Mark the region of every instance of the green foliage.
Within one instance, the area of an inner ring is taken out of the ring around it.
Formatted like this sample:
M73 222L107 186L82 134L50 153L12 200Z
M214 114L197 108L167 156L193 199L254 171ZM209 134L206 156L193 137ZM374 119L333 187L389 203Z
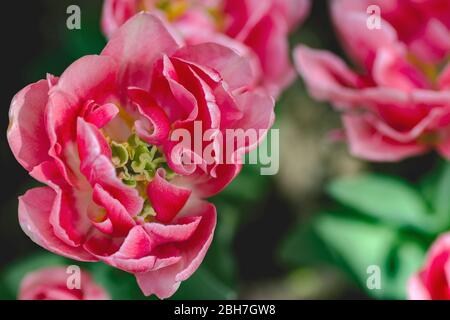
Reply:
M445 164L424 178L419 184L415 185L397 178L371 174L366 174L336 179L327 186L327 193L339 203L335 209L322 212L309 221L304 222L295 227L283 243L280 256L283 262L293 268L308 265L334 265L346 271L368 295L378 298L401 299L406 297L406 284L409 277L423 265L427 248L439 234L450 228L450 163ZM366 282L370 275L367 268L374 265L381 269L381 290L369 289Z
M349 207L374 218L395 226L402 227L412 227L425 230L429 230L429 218L430 214L425 203L418 192L406 183L400 180L389 177L372 175L362 175L354 177L348 177L335 180L330 184L328 189L329 193L333 198Z

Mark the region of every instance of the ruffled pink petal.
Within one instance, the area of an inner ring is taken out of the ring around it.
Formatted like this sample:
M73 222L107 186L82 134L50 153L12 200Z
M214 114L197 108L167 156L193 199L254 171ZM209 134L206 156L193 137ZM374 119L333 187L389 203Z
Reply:
M343 115L343 120L346 130L347 137L350 145L351 153L355 156L372 161L399 161L405 158L418 155L426 152L428 148L425 146L419 145L414 141L407 143L401 143L381 134L380 132L376 130L369 120L362 116L356 115Z
M180 221L180 224L174 225L164 225L156 223L150 223L145 226L137 226L133 227L125 238L120 246L107 236L98 234L93 237L85 244L88 251L95 255L101 260L113 266L130 273L142 273L156 270L170 266L179 262L181 258L177 243L188 239L196 229L199 221L199 219L193 221L190 218L189 221Z
M301 45L296 48L294 52L294 59L296 63L298 71L305 81L310 93L317 99L323 101L332 101L340 107L346 107L357 106L360 101L358 94L355 90L359 85L359 77L348 68L343 61L336 56L326 51L314 50Z
M178 288L181 282L190 277L200 265L212 240L213 235L216 222L216 214L214 205L203 203L193 208L186 208L185 212L190 215L202 216L202 219L196 230L187 241L183 242L178 245L182 257L179 262L168 267L136 275L137 280L140 287L145 295L155 294L162 299L170 297Z
M134 188L127 186L117 178L115 170L110 160L104 156L99 156L92 165L92 174L90 177L92 185L95 186L95 184L101 185L103 189L120 202L131 216L134 216L141 212L143 205L143 200L139 195L138 191Z
M81 247L75 247L67 245L56 236L50 222L50 214L55 205L56 195L54 191L47 187L42 187L29 190L25 195L19 198L19 221L23 230L34 242L52 252L69 258L81 261L97 261L99 260L87 252Z
M368 6L360 5L364 8L361 10L349 10L348 5L354 6L355 1L342 1L338 0L332 2L332 14L334 23L341 38L350 56L363 66L370 70L372 66L377 50L384 47L402 47L398 42L397 33L395 29L387 22L382 20L382 28L370 30L367 26L368 17L367 12Z
M122 87L134 86L144 88L150 88L151 72L154 62L164 54L171 55L178 47L178 45L167 29L162 21L154 15L143 13L139 13L127 22L113 35L105 48L102 52L102 56L109 56L114 58L119 65L119 82Z
M261 19L257 25L253 28L244 41L244 43L252 49L258 57L261 65L263 77L263 84L271 94L276 97L294 81L295 77L295 71L290 62L288 36L288 29L282 16L277 14L270 14Z
M45 111L48 99L49 84L45 79L30 85L20 91L12 100L9 115L10 122L7 134L7 138L12 151L18 161L26 170L31 171L33 167L41 163L50 159L48 152L50 144L45 125Z
M179 82L177 71L172 63L170 58L164 55L163 59L159 60L155 66L155 70L150 91L152 95L159 105L164 109L170 120L170 122L176 126L180 123L189 122L195 120L198 115L198 109L197 102L193 94Z
M168 137L170 130L170 123L168 118L164 111L156 104L146 91L138 88L128 88L128 94L131 100L136 103L139 111L143 118L136 121L135 124L136 132L141 139L152 145L161 145Z
M147 190L147 194L152 205L156 212L156 219L161 222L166 223L171 222L184 206L191 195L191 190L178 187L171 183L165 180L165 173L164 169L158 169L154 179L148 184Z
M207 175L204 170L198 169L195 173L188 176L177 176L172 181L178 185L183 186L192 190L193 196L205 199L213 196L219 193L229 185L239 173L243 165L238 163L234 164L219 164L214 168L215 176Z
M254 76L250 65L248 59L239 55L234 51L221 45L213 43L205 43L197 45L186 46L175 52L173 56L186 62L194 65L217 81L223 79L229 87L229 90L233 90L251 85L254 81Z
M85 118L87 122L91 123L100 129L109 123L119 112L119 110L116 105L111 103L109 103L102 105L97 105L91 108Z
M112 153L111 148L102 134L95 125L87 122L82 118L77 118L77 141L78 153L80 160L80 170L89 181L94 182L92 178L93 172L93 164L101 155L111 159Z
M111 161L111 150L105 139L99 130L93 125L88 123L81 118L78 118L77 139L80 161L80 167L81 171L93 187L98 184L114 198L121 202L132 217L142 211L143 201L139 195L137 190L125 185L118 179L113 165Z
M153 239L153 246L167 244L175 242L181 242L189 240L194 233L197 229L202 220L202 216L189 216L178 219L174 224L165 225L160 223L148 223L144 225L144 229L151 239Z
M58 168L53 161L47 161L32 169L31 176L40 181L50 186L56 192L55 200L50 214L49 221L55 234L60 240L64 241L67 245L76 247L80 246L86 235L90 232L91 224L87 215L87 209L91 202L91 188L75 188L68 184Z
M386 87L399 89L407 92L415 89L430 88L431 85L422 72L408 62L397 50L389 48L382 48L378 50L373 66L372 75L377 85Z
M97 204L105 209L107 218L111 221L112 225L112 231L111 235L119 237L127 235L130 229L132 229L136 224L132 217L118 200L115 199L98 184L94 186L93 199Z
M124 23L136 13L137 9L137 5L135 0L105 0L103 4L102 18L101 23L102 30L107 37L111 37L116 30Z
M50 140L50 149L49 154L58 162L60 167L64 170L63 175L71 184L76 184L79 168L74 163L77 156L72 154L75 150L69 149L75 144L77 131L77 118L83 110L85 102L92 100L97 101L102 101L113 92L115 91L117 67L112 58L101 56L85 56L72 64L62 75L58 84L51 89L46 115L46 122Z
M236 153L243 152L247 153L255 149L263 140L265 138L268 131L272 126L275 120L275 115L274 111L275 103L272 97L265 92L260 90L255 90L253 91L248 91L236 97L236 104L241 108L242 118L237 121L228 123L226 127L231 127L238 130L241 129L245 131L252 131L257 133L257 139L252 141L240 141L240 143L235 143Z

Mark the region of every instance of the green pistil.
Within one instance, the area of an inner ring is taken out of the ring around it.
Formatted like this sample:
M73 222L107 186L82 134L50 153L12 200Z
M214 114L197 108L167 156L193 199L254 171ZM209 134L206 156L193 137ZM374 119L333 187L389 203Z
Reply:
M164 168L166 172L166 179L169 180L173 178L174 174L168 167L164 154L155 146L148 144L140 139L136 134L132 134L126 143L118 143L113 140L110 144L112 152L112 162L116 169L117 177L126 185L137 189L141 197L145 199L144 208L139 216L146 221L150 221L156 214L147 197L146 190L149 182L153 180L159 168Z

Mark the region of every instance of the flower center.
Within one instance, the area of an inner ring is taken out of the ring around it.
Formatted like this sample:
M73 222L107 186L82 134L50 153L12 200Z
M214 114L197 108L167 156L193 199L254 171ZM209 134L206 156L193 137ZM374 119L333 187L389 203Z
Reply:
M189 6L188 2L185 0L158 0L155 6L159 9L165 12L166 16L169 21L173 21L177 19L183 15L187 10Z
M127 142L119 143L115 141L110 141L112 153L112 162L116 170L117 175L122 182L126 185L136 189L141 197L145 200L144 206L142 211L138 216L142 218L147 222L153 218L156 214L152 207L147 195L147 186L154 178L159 168L164 168L166 172L165 179L170 180L174 177L175 173L168 168L166 159L163 153L155 146L150 145L140 139L134 132L128 139Z

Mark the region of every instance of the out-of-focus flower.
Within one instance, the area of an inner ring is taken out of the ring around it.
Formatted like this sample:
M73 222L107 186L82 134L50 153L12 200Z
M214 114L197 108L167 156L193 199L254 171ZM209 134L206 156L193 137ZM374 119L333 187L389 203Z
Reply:
M136 275L138 283L146 295L155 294L161 298L169 297L176 291L181 281L186 280L200 265L212 240L216 219L215 207L203 200L219 192L241 171L239 156L259 143L237 142L233 153L227 161L209 162L203 157L206 148L219 145L218 139L225 130L248 129L267 131L273 122L273 99L263 92L252 90L254 78L248 61L230 49L217 44L206 44L180 47L158 17L142 13L131 19L117 31L99 56L86 56L75 62L58 78L50 76L21 90L12 101L7 139L16 158L33 177L48 186L30 190L19 199L19 219L23 230L38 244L55 253L82 261L103 261L113 266ZM180 129L196 137L196 123L200 123L204 131L214 131L209 143L201 142L199 147L173 142L171 134Z
M106 36L111 36L119 26L136 13L140 11L156 12L167 19L187 43L192 44L211 42L222 44L232 48L252 59L254 71L260 73L260 84L266 86L275 97L294 80L295 74L290 62L289 55L288 34L303 21L309 11L310 4L309 0L242 0L238 1L234 0L105 0L102 21L102 27Z
M332 102L337 109L342 112L346 135L353 155L373 161L396 161L435 149L445 157L450 159L450 68L448 61L450 50L450 2L442 0L431 0L417 1L409 0L387 1L333 0L332 5L332 15L337 31L348 54L362 69L362 73L357 73L348 68L344 62L331 53L299 46L294 53L298 70L305 80L312 95L317 99ZM381 13L380 28L369 28L368 21L376 12L367 12L370 5L378 5Z
M23 279L20 286L18 297L19 300L109 300L110 296L104 289L94 282L90 275L85 271L80 271L79 288L73 287L69 280L70 274L67 273L65 267L53 267L38 270L27 274Z
M444 234L434 243L429 251L425 267L416 274L411 277L408 284L408 298L414 300L450 300L450 234Z

